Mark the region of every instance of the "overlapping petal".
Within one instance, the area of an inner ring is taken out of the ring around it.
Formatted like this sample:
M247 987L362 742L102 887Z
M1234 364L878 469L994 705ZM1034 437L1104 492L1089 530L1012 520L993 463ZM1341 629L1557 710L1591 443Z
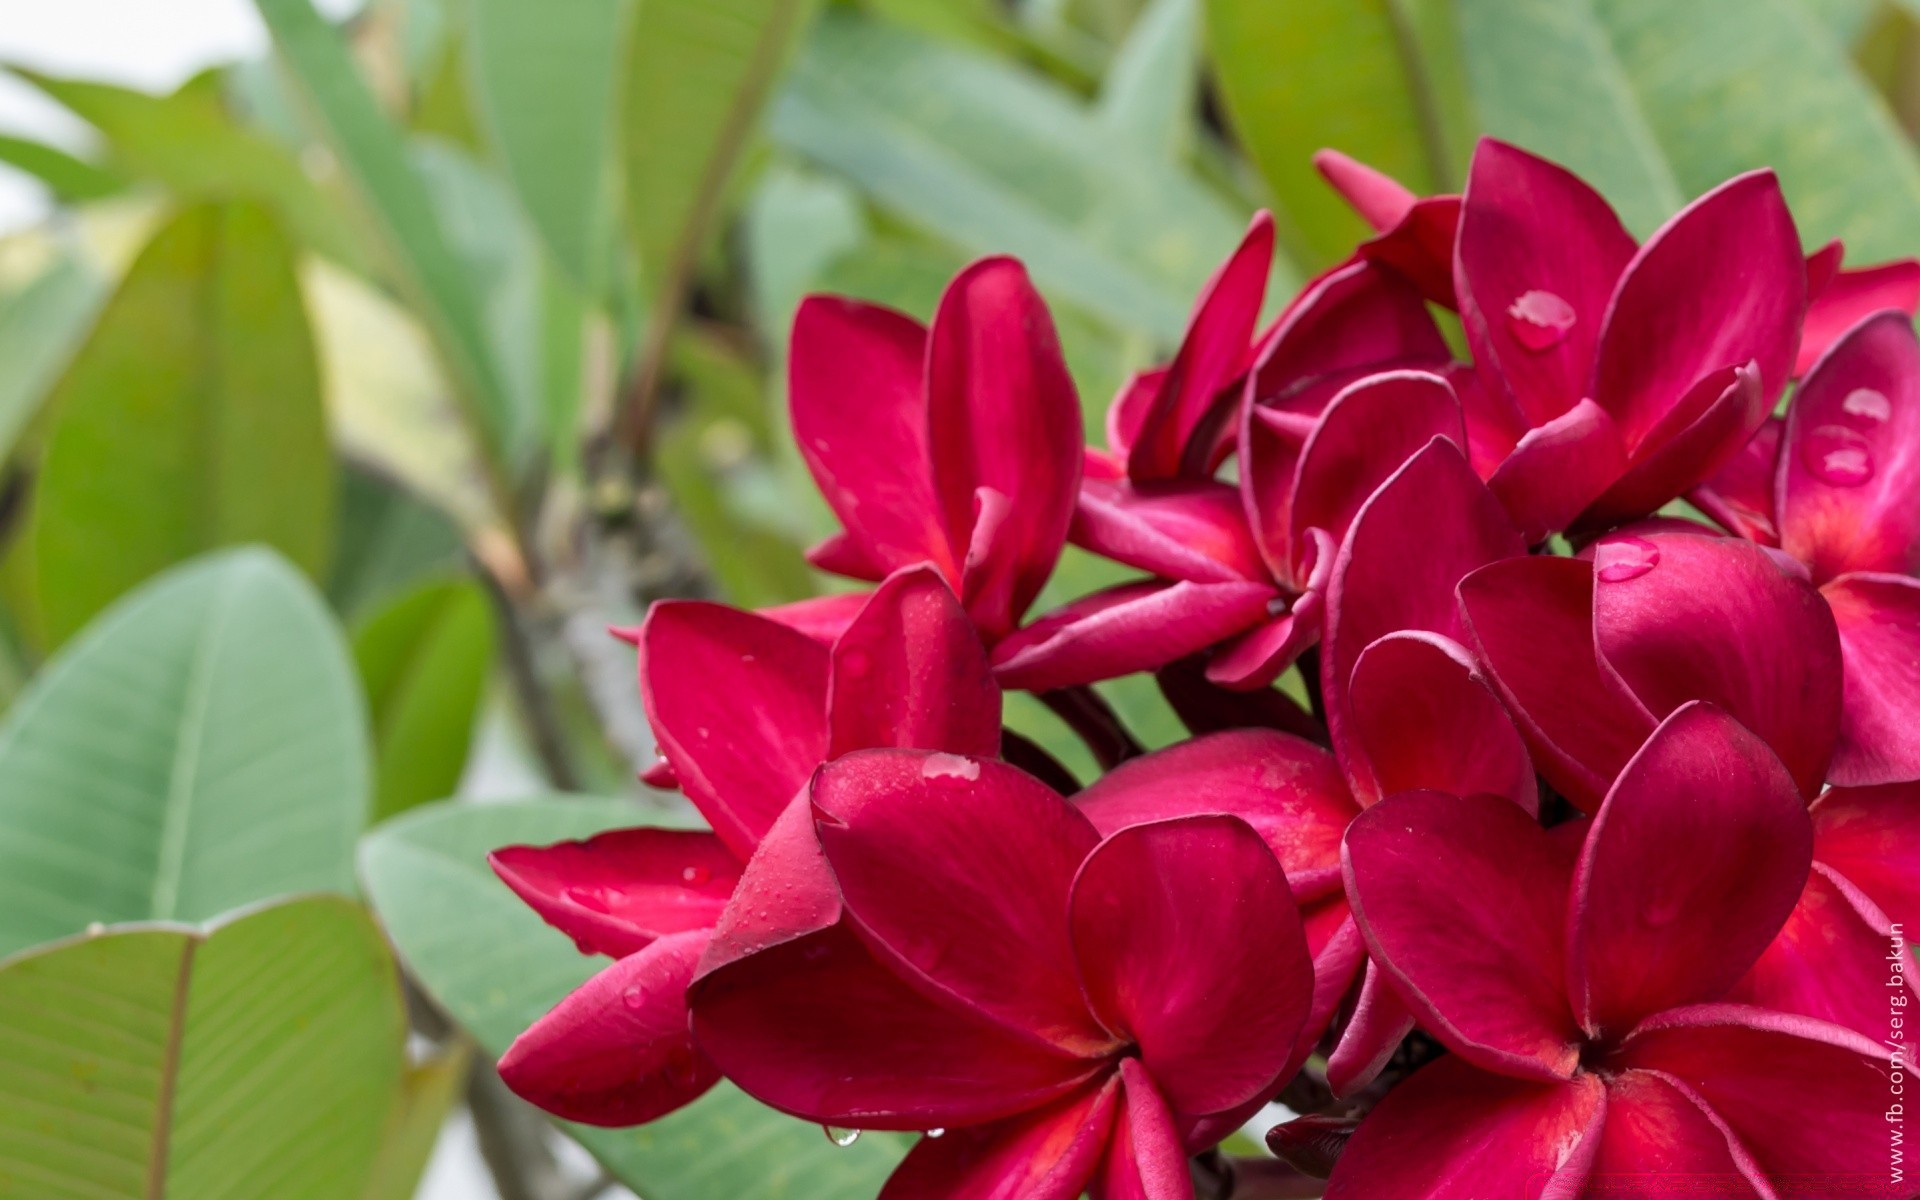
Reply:
M1914 719L1920 704L1920 580L1904 576L1856 573L1834 580L1821 590L1835 620L1841 648L1843 696L1838 740L1827 778L1837 786L1850 787L1920 779L1920 722Z
M546 846L511 846L492 852L488 860L497 875L550 925L574 939L581 952L620 957L640 951L660 936L712 928L741 876L741 860L715 835L701 831L639 827L605 832L583 841L569 841Z
M887 746L943 750L991 757L1000 747L1000 692L990 673L985 647L945 581L931 569L914 567L887 579L833 646L827 703L830 735L826 758L854 750Z
M1040 691L1072 686L1151 669L1192 654L1264 620L1277 593L1270 585L1252 582L1230 582L1213 584L1145 582L1122 585L1096 593L1049 612L995 646L993 660L996 676L1003 687Z

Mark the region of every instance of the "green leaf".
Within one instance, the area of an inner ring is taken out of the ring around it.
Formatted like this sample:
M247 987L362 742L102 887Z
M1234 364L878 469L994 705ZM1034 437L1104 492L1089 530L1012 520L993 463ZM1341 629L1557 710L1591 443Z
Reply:
M366 815L369 771L363 708L346 648L314 589L271 553L249 549L215 555L166 574L115 606L52 660L0 724L0 955L102 922L156 919L198 921L264 898L303 890L350 890L352 845Z
M1194 108L1198 95L1198 58L1199 20L1195 0L1153 0L1136 20L1103 82L1098 108L1103 120L1167 161L1177 161L1186 151L1193 137Z
M387 1114L401 1083L405 1022L393 964L378 930L361 907L341 898L313 897L239 915L204 931L176 926L126 927L38 949L0 965L0 1170L0 1195L62 1200L145 1197L149 1200L337 1200L358 1195L369 1177Z
M36 178L46 185L58 203L75 204L115 195L125 189L127 181L116 172L47 144L0 133L0 161Z
M1608 193L1630 226L1645 235L1684 200L1746 170L1769 165L1778 171L1807 245L1844 236L1851 260L1866 262L1914 253L1920 221L1920 160L1828 28L1794 0L1697 0L1680 6L1659 0L1459 0L1462 42L1474 99L1489 131L1566 163Z
M632 5L626 0L574 0L559 4L529 4L521 0L471 0L468 11L468 55L478 110L524 208L556 258L584 291L597 292L606 276L611 206L613 119L618 62Z
M349 469L341 473L338 536L326 589L330 603L348 622L358 621L375 605L391 599L396 593L427 578L457 572L464 563L458 530L440 513L394 487L362 471Z
M50 643L66 638L116 597L155 572L207 549L252 541L270 544L313 573L320 569L330 546L334 480L312 341L294 271L291 250L266 210L248 203L191 207L162 228L135 263L52 396L55 422L35 498L33 520L40 614Z
M814 0L642 0L631 28L621 113L627 219L649 295L656 298L676 296L687 284L714 221L726 185L756 127L779 74L815 6Z
M371 712L377 765L374 812L376 820L453 793L467 761L476 714L491 671L495 641L492 615L486 594L469 579L445 579L420 585L376 611L354 633L354 652Z
M0 305L0 461L12 456L18 438L40 411L43 401L82 343L110 290L100 273L78 257L62 257Z
M213 89L191 85L170 96L158 96L109 84L55 78L34 72L18 71L22 77L99 130L107 142L110 165L125 174L155 180L187 200L249 198L272 207L300 242L356 270L366 265L361 235L332 196L320 189L286 148L257 132L242 127L229 116Z
M1107 124L1087 105L1049 82L994 59L933 42L855 15L833 12L819 21L773 115L772 135L793 151L841 172L903 219L974 254L1005 253L1021 256L1042 288L1114 323L1171 342L1178 339L1196 292L1241 236L1242 220L1193 178Z
M487 852L507 844L561 841L624 825L667 823L659 812L621 801L563 798L523 803L427 806L383 826L362 843L361 870L380 917L409 969L435 1001L494 1055L570 990L605 963L581 956L495 879L484 862ZM663 1120L631 1131L566 1127L623 1182L651 1200L863 1200L874 1195L901 1155L899 1140L873 1134L844 1149L832 1145L818 1127L773 1113L724 1083L705 1098Z
M387 1127L362 1200L413 1200L448 1114L458 1100L470 1066L471 1052L465 1042L458 1040L431 1057L406 1069L396 1104L390 1112Z
M1324 147L1341 150L1395 176L1420 193L1440 192L1455 184L1453 164L1463 153L1452 145L1442 81L1428 66L1422 38L1434 0L1343 0L1337 3L1273 3L1268 0L1206 0L1207 35L1221 95L1239 140L1271 188L1281 237L1306 261L1321 265L1345 257L1367 229L1312 167L1311 154Z

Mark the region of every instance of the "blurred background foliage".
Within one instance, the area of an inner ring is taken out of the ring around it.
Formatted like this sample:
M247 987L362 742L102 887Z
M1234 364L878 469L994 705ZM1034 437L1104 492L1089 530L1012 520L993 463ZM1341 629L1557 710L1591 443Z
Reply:
M800 554L832 525L788 442L781 386L786 325L805 292L842 291L927 316L947 276L973 255L1018 254L1053 305L1094 440L1118 382L1171 348L1196 291L1258 206L1274 210L1283 241L1276 302L1367 232L1310 169L1313 149L1339 147L1426 192L1457 189L1475 136L1491 132L1563 161L1600 185L1638 235L1727 175L1767 164L1779 170L1809 248L1842 236L1855 265L1920 252L1920 0L373 0L340 25L298 0L257 0L274 52L203 72L164 96L0 63L97 133L91 153L0 136L0 162L43 181L58 210L0 246L0 955L0 1196L404 1198L412 1193L444 1116L466 1104L504 1200L574 1200L622 1185L651 1200L871 1196L902 1146L881 1135L845 1148L726 1089L646 1130L568 1130L602 1166L585 1172L499 1086L486 1063L591 967L485 872L488 848L690 816L633 781L653 752L634 690L632 651L604 635L663 595L705 595L759 607L833 588ZM1086 777L1093 762L1037 701L1010 697L1008 719ZM1149 681L1101 688L1147 744L1178 735ZM1111 581L1111 569L1070 551L1045 604Z

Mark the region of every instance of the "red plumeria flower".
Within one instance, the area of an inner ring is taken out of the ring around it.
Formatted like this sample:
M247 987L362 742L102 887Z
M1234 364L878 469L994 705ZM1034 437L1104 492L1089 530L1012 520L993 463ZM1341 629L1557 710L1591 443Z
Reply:
M1392 1090L1350 1140L1328 1184L1328 1200L1430 1200L1483 1195L1601 1197L1624 1180L1663 1175L1708 1179L1735 1195L1813 1197L1884 1179L1884 1170L1853 1176L1885 1153L1886 1056L1870 1039L1831 1023L1721 1001L1776 933L1800 892L1811 859L1812 831L1795 782L1767 745L1713 706L1692 703L1665 720L1620 774L1581 842L1543 829L1504 800L1411 792L1383 802L1355 822L1345 838L1346 882L1370 950L1424 1026L1453 1052Z
M1920 779L1920 628L1920 480L1920 342L1905 314L1891 310L1871 316L1846 333L1800 383L1784 422L1771 422L1730 467L1693 497L1706 512L1735 533L1782 550L1804 565L1838 622L1845 679L1842 726L1829 777L1838 786L1859 786Z
M1793 375L1800 378L1853 326L1880 310L1893 309L1912 317L1920 308L1920 260L1904 259L1871 267L1843 270L1844 246L1838 238L1807 257L1808 307Z
M579 842L504 848L489 858L498 875L550 924L575 939L582 952L616 959L520 1036L499 1063L503 1077L517 1093L555 1115L598 1125L630 1125L652 1120L700 1096L719 1076L690 1039L684 990L739 880L779 813L801 795L818 764L855 748L919 746L992 756L1000 749L1000 700L976 634L944 583L928 569L907 569L887 579L831 650L779 623L717 604L677 600L654 605L639 631L641 692L662 754L713 833L646 827L616 830Z
M809 552L817 567L874 581L901 567L930 564L951 586L989 645L1011 633L1046 581L1064 545L1077 493L1083 440L1080 410L1050 316L1019 262L990 257L965 268L946 289L930 328L888 308L835 297L808 297L795 316L789 360L791 415L798 448L846 531ZM771 613L828 640L858 602L831 596Z
M690 992L699 1045L746 1091L772 1106L822 1124L869 1129L940 1130L912 1150L883 1193L884 1198L1010 1196L1072 1200L1091 1188L1096 1198L1192 1196L1186 1158L1208 1115L1236 1109L1279 1088L1312 1000L1313 975L1300 922L1278 860L1246 822L1214 814L1130 825L1104 838L1075 806L1025 773L1000 763L946 753L871 751L840 758L815 776L811 811L794 805L749 869Z

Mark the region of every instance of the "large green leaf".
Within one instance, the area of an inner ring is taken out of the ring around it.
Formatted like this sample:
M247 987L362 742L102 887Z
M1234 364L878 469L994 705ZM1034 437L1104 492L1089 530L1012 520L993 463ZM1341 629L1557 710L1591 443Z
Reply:
M772 132L786 147L843 173L900 217L973 253L1011 253L1023 258L1042 288L1118 325L1171 341L1180 335L1195 293L1240 236L1242 220L1194 179L1060 88L1008 64L928 40L853 14L830 13L819 22L773 115Z
M1286 243L1311 262L1324 263L1344 257L1366 229L1312 167L1311 154L1322 147L1336 148L1389 172L1420 192L1440 191L1454 183L1454 164L1462 152L1454 144L1444 77L1437 68L1446 54L1428 54L1428 31L1445 15L1438 0L1342 0L1336 3L1274 3L1269 0L1206 0L1208 39L1221 93L1239 139L1273 191L1279 228Z
M363 909L344 898L311 897L251 912L202 930L178 926L124 927L35 950L0 965L0 969L0 1196L37 1200L349 1200L364 1189L401 1080L405 1026L395 970L378 931Z
M50 641L63 640L117 596L155 572L209 548L247 542L269 543L309 570L318 572L330 547L334 480L311 338L288 246L270 215L254 204L190 207L162 229L136 262L52 396L56 420L35 499L34 532L40 616Z
M99 271L77 256L60 257L30 283L0 303L0 461L10 456L20 435L38 413L47 393L68 365L96 317L110 287Z
M1172 162L1184 153L1192 139L1195 107L1198 99L1198 57L1199 23L1196 0L1153 0L1136 20L1104 80L1099 99L1101 119Z
M366 838L360 860L366 886L401 957L429 994L491 1054L500 1054L516 1035L605 962L580 956L565 937L551 930L494 878L484 862L487 852L504 845L578 838L621 825L666 823L659 812L626 802L560 798L526 803L428 806L388 823ZM898 1140L874 1134L845 1149L832 1145L819 1128L773 1113L724 1083L703 1099L674 1115L636 1130L608 1130L569 1126L569 1131L627 1185L651 1200L868 1200L900 1157Z
M463 1041L456 1041L418 1064L409 1066L402 1081L398 1102L390 1113L387 1127L362 1200L410 1200L415 1196L448 1114L458 1100L470 1067L470 1047Z
M326 587L329 602L346 621L353 624L399 592L429 578L457 572L464 563L458 530L441 514L401 490L365 472L348 468L341 473L338 538Z
M1631 225L1644 234L1685 195L1698 194L1739 172L1768 165L1777 169L1808 244L1844 236L1852 258L1867 261L1911 254L1920 246L1920 160L1828 27L1796 0L1459 0L1463 43L1476 104L1489 132L1521 142L1586 174L1614 199Z
M125 190L128 181L115 171L45 143L0 133L0 161L36 178L46 185L55 200L63 204L75 204L111 196Z
M0 725L0 955L101 922L159 919L197 921L273 895L352 887L352 846L367 812L368 755L361 700L341 637L312 587L272 554L252 549L223 553L168 573L115 606L50 662Z
M443 579L422 584L377 610L354 633L354 651L372 715L377 765L374 814L377 819L453 793L468 757L476 714L492 667L494 632L488 598L471 579Z
M575 0L554 4L530 4L522 0L470 0L466 44L478 110L524 208L556 258L585 290L596 290L606 275L611 194L614 98L621 47L632 5L628 0Z

